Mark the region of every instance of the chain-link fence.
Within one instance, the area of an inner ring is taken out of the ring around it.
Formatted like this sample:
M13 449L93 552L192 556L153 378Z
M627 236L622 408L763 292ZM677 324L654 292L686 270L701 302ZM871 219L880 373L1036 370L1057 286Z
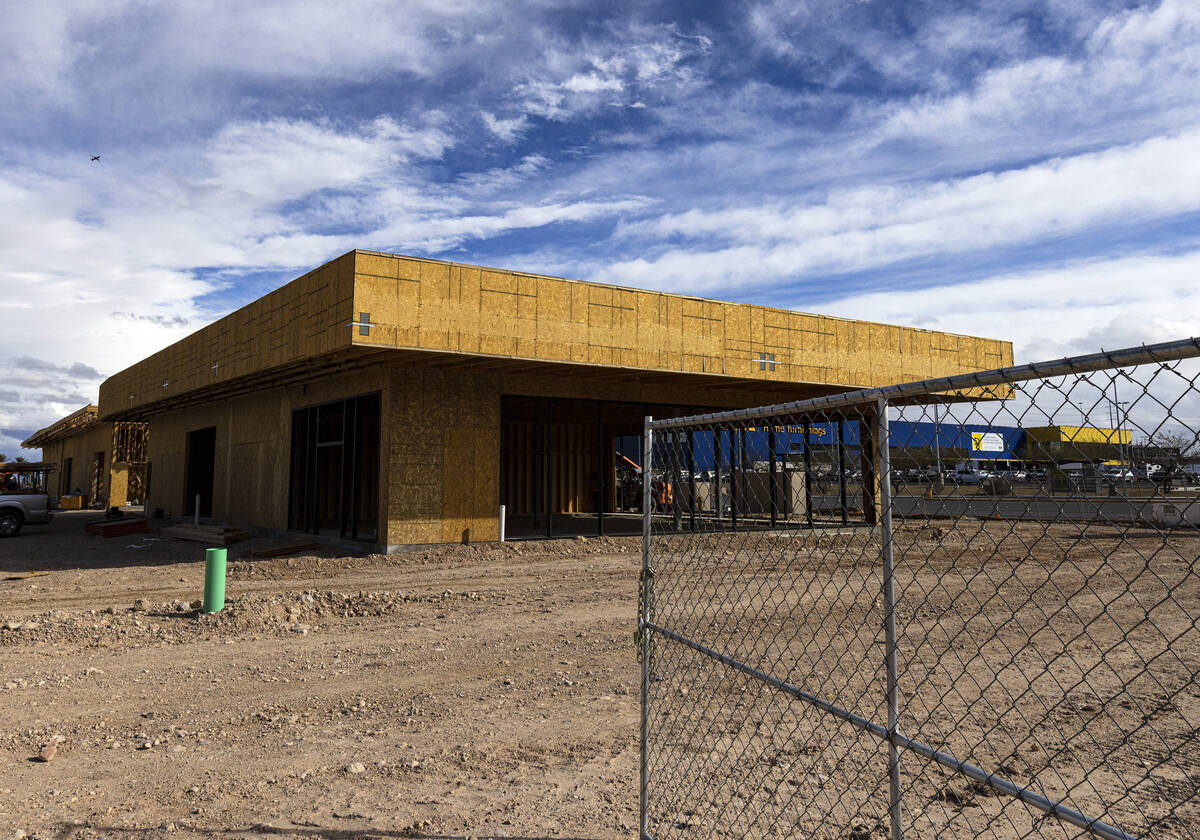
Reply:
M789 405L647 422L648 466L644 473L645 553L639 604L639 651L643 664L641 831L643 838L744 837L866 838L995 837L1200 838L1200 339L821 398Z

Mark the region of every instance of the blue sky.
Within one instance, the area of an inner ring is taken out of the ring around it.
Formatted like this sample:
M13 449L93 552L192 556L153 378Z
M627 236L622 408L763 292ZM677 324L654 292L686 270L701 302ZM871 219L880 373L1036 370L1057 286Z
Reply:
M108 2L10 4L0 36L0 333L0 451L13 456L24 434L94 399L101 379L333 256L356 246L1011 339L1019 361L1200 333L1200 5L1193 0L1012 2L755 2L728 4L433 2Z

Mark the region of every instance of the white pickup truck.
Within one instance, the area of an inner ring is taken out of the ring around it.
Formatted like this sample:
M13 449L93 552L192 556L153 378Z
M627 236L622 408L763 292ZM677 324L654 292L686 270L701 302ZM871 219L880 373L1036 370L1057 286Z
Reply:
M49 509L49 499L46 493L6 492L0 489L0 537L16 536L25 525L48 524L53 517Z

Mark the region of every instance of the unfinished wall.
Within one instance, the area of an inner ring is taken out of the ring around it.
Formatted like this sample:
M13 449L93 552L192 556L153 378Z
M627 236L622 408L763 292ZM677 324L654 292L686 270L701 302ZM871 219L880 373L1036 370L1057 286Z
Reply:
M114 463L110 461L108 469L109 481L109 506L124 506L128 501L129 468L127 463Z
M161 508L169 515L180 515L186 508L186 449L188 432L210 427L216 428L212 520L284 531L287 526L292 412L299 408L385 389L382 365L375 370L334 377L315 378L307 383L288 388L266 389L256 393L155 415L148 445L151 474L147 509ZM386 452L381 468L386 476ZM382 411L388 411L385 392Z
M100 497L110 506L124 506L130 503L129 495L132 481L134 493L141 485L137 480L142 474L140 461L130 462L128 458L140 456L141 452L129 443L145 440L145 424L115 424L96 420L95 406L89 406L37 432L23 443L26 448L41 447L43 460L56 466L47 481L47 491L53 500L77 488L81 490L90 504ZM95 456L102 451L102 467L99 481L95 481ZM113 434L118 429L124 430L123 445L119 452ZM66 459L72 459L71 476L66 475Z
M100 416L105 419L139 419L229 392L274 387L290 377L301 381L335 354L356 351L361 359L372 349L400 349L530 361L561 362L613 370L702 374L783 384L804 383L831 389L880 385L1010 365L1012 344L1006 342L583 282L531 274L355 250L333 260L106 380L100 390ZM372 324L364 334L353 322L366 312Z
M353 254L349 254L323 265L104 381L100 389L100 417L110 418L114 413L134 409L200 388L217 386L241 377L292 364L349 347L353 286Z
M387 543L393 545L489 540L498 538L500 381L492 375L393 364L389 368L389 386L384 412L384 438L392 467L384 472L388 500Z
M124 485L114 487L110 480L112 435L112 423L97 422L76 433L44 445L42 451L42 460L56 464L57 469L48 479L48 491L53 499L79 488L88 498L89 505L94 501L91 489L94 459L97 452L104 452L104 466L101 478L99 495L115 506L124 504ZM63 487L65 461L69 457L73 461L69 487Z
M372 325L367 336L352 331L357 345L406 348L650 370L717 374L779 382L805 382L839 386L868 387L1011 365L1012 349L1008 342L726 302L622 288L518 272L361 251L354 252L354 313L369 313Z

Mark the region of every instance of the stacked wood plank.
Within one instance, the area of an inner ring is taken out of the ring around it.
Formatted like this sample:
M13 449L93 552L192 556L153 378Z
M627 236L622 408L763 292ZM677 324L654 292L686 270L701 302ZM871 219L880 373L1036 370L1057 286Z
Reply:
M163 527L160 532L163 536L214 544L227 545L249 539L251 535L245 530L230 527L186 524Z
M145 518L124 518L116 520L92 522L83 526L86 532L108 537L123 535L147 530L148 524Z
M257 559L265 559L290 556L302 551L319 548L320 544L314 541L298 540L278 544L247 552L245 556Z

